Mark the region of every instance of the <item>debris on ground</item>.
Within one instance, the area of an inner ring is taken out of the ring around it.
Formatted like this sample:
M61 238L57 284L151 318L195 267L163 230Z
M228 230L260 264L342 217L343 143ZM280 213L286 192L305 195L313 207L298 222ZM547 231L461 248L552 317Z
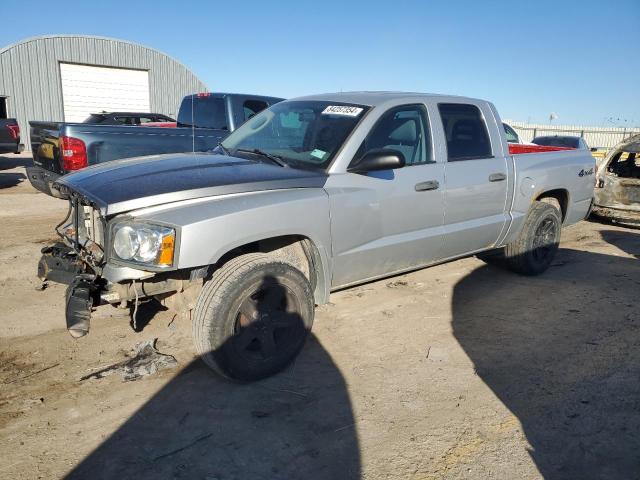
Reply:
M177 367L177 360L172 355L160 353L155 346L157 339L154 339L138 343L134 348L135 353L133 357L101 369L88 375L81 377L80 382L92 378L99 379L116 373L122 376L123 381L134 381L148 375L154 374L163 369Z
M408 282L405 280L398 280L396 281L388 282L386 286L389 288L395 288L408 286Z
M46 371L56 367L60 365L60 363L55 363L57 364L54 364L36 371L29 374L12 380L8 380L4 381L4 384L11 384L16 382L22 380L29 378L38 374Z

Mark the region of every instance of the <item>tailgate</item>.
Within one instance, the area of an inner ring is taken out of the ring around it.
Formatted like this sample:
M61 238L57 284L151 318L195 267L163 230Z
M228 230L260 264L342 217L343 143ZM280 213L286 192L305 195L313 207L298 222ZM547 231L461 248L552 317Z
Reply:
M64 173L58 160L58 141L60 133L60 129L63 123L57 122L52 122L30 121L31 142L34 165L55 173L60 174Z

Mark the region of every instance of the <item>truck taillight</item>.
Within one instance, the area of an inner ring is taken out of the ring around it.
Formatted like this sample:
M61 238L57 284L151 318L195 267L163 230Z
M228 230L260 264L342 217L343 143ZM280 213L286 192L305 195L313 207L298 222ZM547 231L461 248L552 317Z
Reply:
M14 140L18 139L20 135L20 130L18 125L16 124L7 124L6 127L9 131L11 136Z
M64 170L69 171L78 170L87 167L87 156L86 147L83 141L74 137L60 136L60 150L62 158L62 165Z

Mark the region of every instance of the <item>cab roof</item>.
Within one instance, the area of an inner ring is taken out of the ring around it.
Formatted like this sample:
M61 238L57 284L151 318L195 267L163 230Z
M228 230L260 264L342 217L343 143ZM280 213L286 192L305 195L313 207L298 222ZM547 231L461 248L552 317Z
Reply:
M295 98L289 100L305 101L309 100L324 101L331 101L356 104L368 106L375 106L383 104L390 101L406 99L413 100L417 98L437 98L439 99L454 98L458 100L467 100L476 102L481 100L468 97L428 93L388 91L356 91L354 92L341 92L312 95Z

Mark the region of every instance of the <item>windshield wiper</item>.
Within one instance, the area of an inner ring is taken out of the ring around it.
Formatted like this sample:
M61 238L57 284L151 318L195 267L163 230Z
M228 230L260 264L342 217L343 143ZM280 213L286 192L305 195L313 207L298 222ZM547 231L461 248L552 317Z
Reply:
M235 149L236 152L242 152L255 154L263 157L268 159L274 163L282 167L290 167L286 162L284 162L280 156L268 153L256 148L252 149Z
M230 156L230 152L227 148L223 146L221 142L220 141L217 145L222 151L224 155L229 156Z

